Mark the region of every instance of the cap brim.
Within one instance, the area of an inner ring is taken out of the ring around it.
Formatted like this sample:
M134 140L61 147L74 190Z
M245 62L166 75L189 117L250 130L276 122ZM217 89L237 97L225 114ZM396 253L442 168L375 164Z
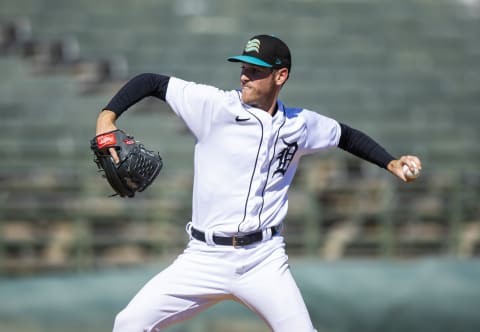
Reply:
M256 65L258 66L267 67L271 68L273 66L264 61L255 57L246 55L238 55L240 56L229 57L227 60L231 62L242 62Z

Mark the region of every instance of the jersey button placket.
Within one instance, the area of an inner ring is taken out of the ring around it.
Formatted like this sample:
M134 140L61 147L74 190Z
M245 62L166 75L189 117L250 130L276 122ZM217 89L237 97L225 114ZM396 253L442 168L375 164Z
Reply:
M259 217L258 213L260 213L263 200L261 196L266 180L264 175L268 172L268 166L269 144L271 132L271 118L269 115L262 111L264 113L258 114L257 120L261 121L262 139L259 143L260 144L257 163L254 172L251 194L249 198L247 217L250 221L242 225L241 231L249 231L256 230L262 225L259 225Z

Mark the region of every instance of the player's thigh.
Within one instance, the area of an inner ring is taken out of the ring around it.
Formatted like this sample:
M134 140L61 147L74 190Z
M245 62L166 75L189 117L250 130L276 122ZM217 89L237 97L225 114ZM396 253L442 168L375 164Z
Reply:
M246 279L242 281L241 289L238 292L238 298L263 318L274 332L287 332L291 331L302 332L310 332L315 331L301 293L291 273L285 259L277 259L264 266L259 269L252 275L250 280Z
M158 274L145 284L122 311L116 317L113 332L131 332L159 330L188 319L218 302L228 298L222 287L222 277L217 275L216 281L211 275L206 264L199 264L196 260L183 255L170 266ZM209 276L209 278L202 278L202 276Z
M215 304L217 301L210 299L203 299L190 297L186 298L182 298L165 295L161 295L156 298L155 306L145 306L129 305L116 315L113 332L142 332L159 331L165 329L170 326L187 320L202 311Z

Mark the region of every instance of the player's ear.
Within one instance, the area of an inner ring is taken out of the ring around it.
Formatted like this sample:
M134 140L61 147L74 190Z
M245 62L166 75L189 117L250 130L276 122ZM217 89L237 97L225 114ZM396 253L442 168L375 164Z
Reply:
M277 69L275 73L275 79L278 85L283 85L287 80L289 76L289 70L286 68L279 68L281 69Z

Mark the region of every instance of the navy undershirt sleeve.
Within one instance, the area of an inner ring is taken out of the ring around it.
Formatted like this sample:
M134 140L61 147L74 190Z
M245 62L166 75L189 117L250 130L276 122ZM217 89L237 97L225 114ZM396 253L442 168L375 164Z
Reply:
M341 135L338 147L356 156L373 163L382 168L387 168L388 163L397 158L395 158L380 145L370 137L361 131L354 129L340 122L341 130Z
M165 75L148 73L144 73L134 77L123 86L113 97L107 105L102 109L113 111L118 117L130 107L141 100L146 97L156 97L164 101L165 101L168 84L170 77Z

